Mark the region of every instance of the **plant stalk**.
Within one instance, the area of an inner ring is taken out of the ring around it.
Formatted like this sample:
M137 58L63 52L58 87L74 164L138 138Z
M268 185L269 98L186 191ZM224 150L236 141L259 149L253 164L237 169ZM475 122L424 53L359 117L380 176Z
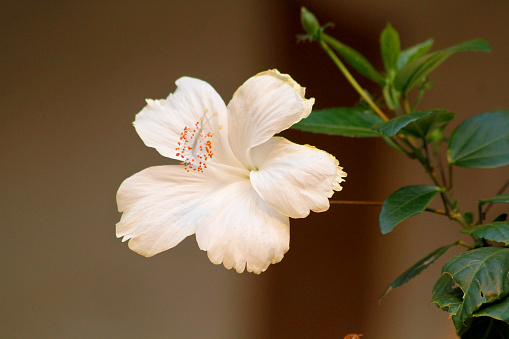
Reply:
M320 37L319 42L321 46L328 55L333 61L343 74L347 80L352 86L361 96L368 104L384 121L388 121L389 119L371 99L361 87L355 79L337 56L324 41Z

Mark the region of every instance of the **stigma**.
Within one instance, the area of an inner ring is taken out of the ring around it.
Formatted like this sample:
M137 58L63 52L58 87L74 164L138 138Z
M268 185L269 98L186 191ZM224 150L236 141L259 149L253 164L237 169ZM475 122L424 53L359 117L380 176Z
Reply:
M203 116L192 126L185 126L175 149L177 158L181 159L180 165L184 166L187 171L203 172L207 167L207 161L213 158L212 141L215 133L211 119L214 119L218 115L214 112L212 116L208 115L208 110L206 109ZM221 129L221 125L216 128Z

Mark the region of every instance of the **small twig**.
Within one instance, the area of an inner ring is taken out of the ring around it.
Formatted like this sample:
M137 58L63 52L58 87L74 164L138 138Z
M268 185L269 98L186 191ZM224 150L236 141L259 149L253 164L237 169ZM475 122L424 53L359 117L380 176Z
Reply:
M388 121L389 119L380 109L369 97L366 93L357 82L340 60L334 52L330 49L328 45L323 39L319 39L318 41L323 49L329 56L343 74L347 80L368 104L384 121ZM326 35L323 36L326 37Z
M446 216L448 215L446 211L444 210L434 209L430 208L426 208L425 211L441 215L445 215Z

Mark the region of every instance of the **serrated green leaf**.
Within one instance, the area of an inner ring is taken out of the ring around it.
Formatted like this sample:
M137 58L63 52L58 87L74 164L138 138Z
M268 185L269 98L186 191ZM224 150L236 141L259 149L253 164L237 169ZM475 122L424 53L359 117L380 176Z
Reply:
M493 302L506 297L509 293L509 248L499 247L485 247L459 254L447 262L442 269L442 274L449 274L464 293L463 301L452 318L457 331L461 329L465 321L484 304Z
M303 131L333 135L338 135L352 137L379 137L383 135L371 127L378 124L383 120L371 111L360 108L341 108L331 108L313 111L309 116L291 127L291 128Z
M420 260L408 269L402 274L392 283L391 283L379 298L378 301L379 303L391 290L404 284L419 274L433 263L444 254L445 254L448 249L459 244L455 241L454 243L441 247L432 252Z
M392 231L394 227L404 220L412 216L422 213L437 194L438 194L444 190L436 186L424 185L416 185L414 186L408 186L401 188L390 195L385 201L379 216L380 227L382 234L386 234Z
M433 297L431 302L435 304L436 306L449 313L451 316L454 315L462 302L463 292L459 287L454 287L455 283L451 276L447 274L440 277L435 284L432 293L433 293Z
M392 72L394 73L396 69L400 51L400 41L398 32L393 28L391 24L387 24L380 37L380 41L381 53L385 68L388 74Z
M488 199L477 200L481 206L487 203L509 203L509 193L504 193Z
M462 339L509 339L509 324L505 322L501 321L488 317L468 318L465 325L458 333Z
M322 40L326 43L338 53L344 60L348 64L352 67L358 72L368 78L376 82L381 85L385 84L385 79L372 65L363 55L354 49L340 42L334 38L326 34L322 34Z
M431 110L430 113L425 115L419 119L415 121L410 123L403 128L402 132L408 135L411 135L418 138L423 138L425 137L437 129L443 128L446 124L454 118L455 114L451 112L444 110Z
M489 168L503 166L509 164L509 111L495 111L481 114L472 117L466 120L457 127L451 135L448 150L448 158L450 163L458 166L478 168Z
M501 321L509 322L509 298L505 298L504 300L494 303L490 304L473 314L474 317L488 316Z
M428 114L429 114L433 111L420 111L404 115L391 119L376 126L377 130L391 137L398 133L402 128L406 126L412 122L417 120Z
M399 70L394 81L395 88L402 93L406 93L414 87L423 78L427 76L442 63L452 55L457 52L464 51L482 51L486 52L490 51L489 47L485 41L481 40L471 40L456 45L446 49L425 55L409 63Z
M461 233L468 234L481 238L488 240L504 243L506 246L509 245L509 222L493 222L493 223L476 226L471 227L467 228L461 230Z
M412 61L421 57L428 52L434 42L432 38L404 50L400 52L397 63L397 70L399 70L404 66Z

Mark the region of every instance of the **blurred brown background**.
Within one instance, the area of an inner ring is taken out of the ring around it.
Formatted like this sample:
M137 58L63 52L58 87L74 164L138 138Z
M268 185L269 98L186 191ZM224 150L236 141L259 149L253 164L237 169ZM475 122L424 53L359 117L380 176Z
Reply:
M509 2L500 0L356 1L141 1L54 1L0 1L0 218L2 242L0 249L0 338L341 338L348 333L363 333L365 338L455 338L453 328L445 313L430 305L431 289L445 257L406 286L392 292L379 307L377 297L394 278L421 257L458 237L457 227L434 216L417 217L397 227L393 233L381 237L377 224L378 207L332 206L328 213L314 214L303 220L292 220L291 248L284 260L261 275L241 274L211 264L192 236L172 250L148 259L137 255L115 236L114 227L120 216L116 211L115 192L125 178L147 167L169 163L154 150L144 146L131 124L146 98L164 98L175 89L174 81L185 74L209 81L228 102L235 89L253 74L273 67L290 74L316 99L316 108L354 104L358 97L316 44L296 43L295 34L300 34L299 9L303 3L322 20L337 23L330 33L368 56L381 70L377 40L382 28L390 21L400 33L403 47L435 37L435 50L474 38L486 38L493 50L491 54L463 53L454 56L433 75L436 89L427 94L421 108L449 108L462 119L483 111L509 107ZM402 185L429 184L421 169L377 140L318 136L289 130L283 134L295 142L312 144L335 155L349 174L343 191L333 197L342 200L381 200ZM457 169L458 196L470 199L491 197L507 178L507 167L494 171ZM474 209L474 204L466 201L462 209ZM369 82L360 81L367 89L374 89Z

